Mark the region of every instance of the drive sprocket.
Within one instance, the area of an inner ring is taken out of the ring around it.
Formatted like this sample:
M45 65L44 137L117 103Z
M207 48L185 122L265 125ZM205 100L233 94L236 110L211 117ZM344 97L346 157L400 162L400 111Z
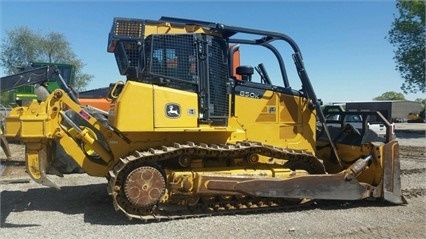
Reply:
M147 207L152 206L158 203L163 195L164 194L166 185L164 177L161 172L157 169L153 167L149 166L143 166L135 169L131 172L128 175L125 179L123 184L124 190L125 195L129 202L135 206L140 207Z

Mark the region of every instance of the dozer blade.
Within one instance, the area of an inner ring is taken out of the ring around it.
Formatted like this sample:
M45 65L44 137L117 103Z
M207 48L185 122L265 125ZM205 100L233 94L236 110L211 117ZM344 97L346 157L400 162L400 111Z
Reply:
M291 178L283 180L277 179L256 179L239 181L209 180L207 187L210 190L235 191L245 194L262 197L289 198L305 198L314 199L337 200L359 200L369 197L370 192L367 188L367 186L360 183L355 179L347 182L344 178L344 174L334 174L332 175L311 175Z
M391 141L384 146L383 171L384 169L383 178L383 198L387 201L397 204L402 204L407 202L403 197L401 191L400 167L399 150L399 145L397 141Z

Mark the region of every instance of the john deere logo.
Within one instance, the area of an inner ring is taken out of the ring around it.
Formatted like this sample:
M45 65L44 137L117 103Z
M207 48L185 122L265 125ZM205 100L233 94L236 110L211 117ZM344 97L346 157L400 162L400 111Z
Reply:
M166 104L166 108L165 110L166 112L166 116L169 118L179 118L181 114L181 109L179 105L174 103L168 103L170 104Z

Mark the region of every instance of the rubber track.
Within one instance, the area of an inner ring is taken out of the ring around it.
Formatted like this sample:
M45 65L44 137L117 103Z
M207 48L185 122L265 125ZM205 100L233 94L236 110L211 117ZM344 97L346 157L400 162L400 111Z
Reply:
M197 144L190 142L183 144L176 143L171 147L164 146L158 149L153 148L143 151L135 151L133 154L121 159L109 173L109 179L108 190L113 198L114 209L123 211L129 219L140 219L145 222L177 219L230 214L252 213L262 211L270 211L287 210L296 206L300 208L301 204L293 205L289 205L283 200L279 200L268 198L247 198L231 201L226 200L220 201L215 200L214 203L204 202L202 200L193 206L185 205L181 206L177 206L165 203L161 203L151 208L136 208L127 201L121 190L121 186L128 173L135 168L142 165L151 164L159 164L163 161L171 159L183 155L189 155L197 157L236 158L240 158L250 154L256 154L271 157L267 164L275 164L284 165L286 161L302 162L310 167L313 173L324 173L324 166L315 156L302 150L297 150L287 149L266 145L256 142L243 141L228 145L217 145Z

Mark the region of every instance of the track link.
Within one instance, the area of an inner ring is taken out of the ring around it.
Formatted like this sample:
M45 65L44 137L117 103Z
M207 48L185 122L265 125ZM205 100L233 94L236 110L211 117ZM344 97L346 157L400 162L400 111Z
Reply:
M117 211L120 210L130 219L136 218L145 221L156 221L219 215L248 213L283 210L300 205L299 203L294 204L294 201L289 201L281 199L259 198L245 196L239 197L234 196L222 197L217 196L211 197L194 198L192 202L188 202L188 198L182 200L182 203L174 204L167 203L165 198L161 199L159 204L142 206L134 201L131 203L125 195L130 193L124 189L125 179L135 168L148 166L155 168L163 162L167 160L174 159L183 155L189 155L202 158L204 157L217 158L242 158L248 155L256 154L265 156L270 158L265 164L272 164L285 165L290 168L294 167L293 163L302 164L307 166L307 171L311 173L325 173L324 165L312 154L301 150L286 149L262 144L257 142L243 141L235 144L223 145L219 145L197 144L190 142L183 144L176 143L171 146L164 146L160 148L153 148L142 151L136 151L132 154L126 157L121 159L109 173L109 179L108 190L112 197L114 206Z

